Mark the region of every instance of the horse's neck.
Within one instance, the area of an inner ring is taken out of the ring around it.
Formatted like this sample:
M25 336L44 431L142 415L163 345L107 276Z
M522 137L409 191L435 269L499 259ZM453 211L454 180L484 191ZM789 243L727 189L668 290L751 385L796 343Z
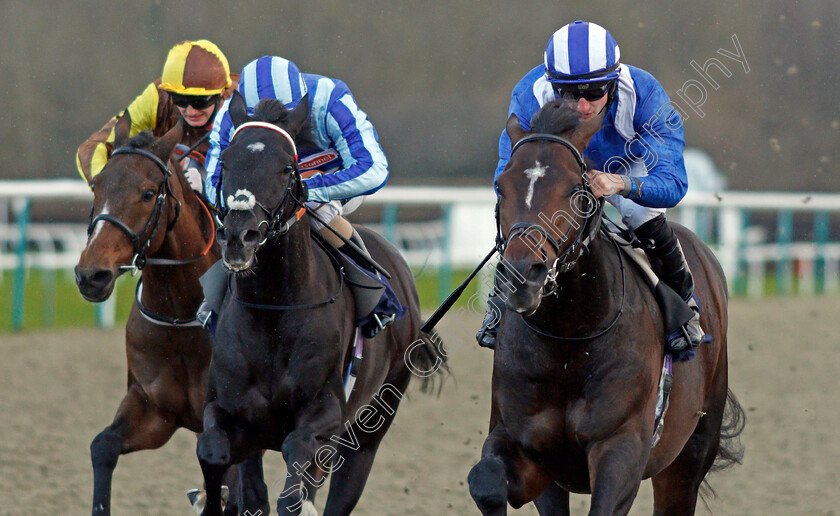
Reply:
M273 241L269 241L258 251L252 271L235 277L236 293L237 298L253 303L275 305L291 305L306 304L321 301L324 296L323 287L328 282L317 276L325 264L318 265L321 257L313 249L308 220L304 217L293 225L290 231Z
M556 294L545 298L539 310L533 317L540 327L554 334L571 337L584 336L594 333L604 328L614 317L622 300L622 272L613 247L603 236L599 236L590 243L588 251L570 272L558 274Z
M157 259L188 260L201 256L198 260L188 264L172 265L163 265L149 264L143 270L143 292L142 303L150 310L180 318L189 318L193 316L203 296L198 279L212 264L217 258L215 250L211 249L201 257L213 237L215 228L200 200L189 192L190 199L180 199L181 206L178 218L172 228L167 232L168 220L161 220L158 230L166 232L162 246L148 257Z

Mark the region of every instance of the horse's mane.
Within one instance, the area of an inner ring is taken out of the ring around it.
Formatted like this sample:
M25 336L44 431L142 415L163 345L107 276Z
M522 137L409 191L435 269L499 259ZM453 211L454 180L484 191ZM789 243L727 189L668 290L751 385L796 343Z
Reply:
M283 103L275 99L261 99L255 107L253 120L267 122L283 126L288 119L292 112L283 105ZM301 126L294 140L298 146L313 146L315 145L311 122L308 117Z
M578 113L570 103L559 99L555 99L545 104L537 113L533 115L530 123L532 132L560 135L570 132L577 128L581 121L580 113Z

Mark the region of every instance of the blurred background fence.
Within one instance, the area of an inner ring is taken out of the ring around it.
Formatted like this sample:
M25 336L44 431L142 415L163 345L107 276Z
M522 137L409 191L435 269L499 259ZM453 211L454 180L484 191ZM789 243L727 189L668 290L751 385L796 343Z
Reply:
M840 291L840 195L815 193L722 191L715 193L690 193L668 216L696 231L714 250L726 274L732 295L753 297L833 293ZM127 313L125 306L119 315L119 304L130 305L134 281L121 278L117 291L108 302L89 307L73 287L73 269L86 242L86 215L93 197L85 184L76 180L35 180L31 181L0 181L0 287L3 293L0 306L7 315L0 328L17 330L25 327L51 327L58 323L112 325ZM493 214L495 197L490 187L403 187L391 186L370 197L354 218L377 230L401 250L423 285L420 296L425 308L435 307L465 272L471 270L493 245L495 228ZM55 213L76 215L62 218Z

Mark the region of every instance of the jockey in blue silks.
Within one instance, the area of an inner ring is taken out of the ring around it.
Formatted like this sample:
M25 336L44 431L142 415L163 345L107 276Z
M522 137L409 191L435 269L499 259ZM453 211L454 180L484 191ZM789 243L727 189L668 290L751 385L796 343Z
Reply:
M675 352L686 350L700 343L704 336L699 324L699 310L694 297L694 282L678 241L665 219L665 209L676 205L686 195L687 177L683 158L684 136L681 118L662 87L652 75L639 68L620 63L620 49L609 32L595 23L576 21L557 30L549 40L544 56L544 62L527 73L513 89L508 115L515 114L524 130L529 130L531 118L547 102L560 98L574 103L583 121L592 118L606 110L603 123L583 154L596 165L587 174L595 197L603 197L619 211L624 222L644 245L647 253L662 261L661 280L675 291L693 310L694 315L681 330L666 336L668 349ZM493 348L502 307L494 288L489 300L484 322L477 336L480 345ZM499 144L499 159L495 177L502 173L510 159L511 147L508 135L503 129Z
M359 234L343 216L349 214L361 205L366 195L373 193L385 185L389 173L387 159L378 141L378 136L366 113L359 109L351 92L344 82L319 75L301 73L295 63L276 56L265 56L251 62L244 67L240 75L238 90L245 100L248 112L252 116L256 104L263 99L277 99L291 110L307 95L314 140L317 147L300 148L299 167L308 191L306 206L317 211L318 218L343 237L353 242L367 256L361 256L314 217L309 218L311 226L340 251L363 267L369 265L367 249ZM204 164L208 172L204 188L210 201L217 205L225 201L216 197L221 168L220 156L234 135L235 129L229 112L230 100L226 100L217 113L209 139L210 147ZM386 317L385 324L393 321Z

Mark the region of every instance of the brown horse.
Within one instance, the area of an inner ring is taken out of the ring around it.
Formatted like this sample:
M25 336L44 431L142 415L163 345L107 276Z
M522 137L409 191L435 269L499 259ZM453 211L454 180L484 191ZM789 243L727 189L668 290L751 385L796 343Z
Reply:
M525 133L513 115L505 127L514 146L510 162L498 179L501 239L504 243L502 275L516 288L507 295L495 350L490 428L480 460L469 474L470 491L483 515L505 515L507 503L516 508L534 499L541 514L569 515L569 492L591 493L590 515L627 515L642 480L652 477L656 515L694 514L699 488L713 465L720 468L740 459L741 450L737 437L743 428L743 411L727 387L727 290L723 273L709 248L684 227L674 227L696 280L696 293L703 309L702 326L713 338L696 349L695 359L674 363L670 404L664 417L664 432L654 446L657 393L664 362L663 319L648 283L636 268L625 264L617 245L599 229L600 208L582 174L586 167L581 154L603 119L598 118L582 123L569 105L557 101L547 104L532 120L533 134ZM542 171L535 185L535 169Z
M180 141L182 128L180 123L158 141L146 132L128 141L128 118L124 116L116 126L115 152L105 168L93 180L94 197L88 241L74 272L80 293L89 301L99 302L109 298L118 276L127 270L142 270L141 283L126 326L126 348L128 372L128 391L121 403L112 423L92 441L91 452L94 474L93 515L109 514L112 475L120 454L161 447L180 426L200 433L211 350L211 335L195 321L195 312L204 295L198 279L219 257L219 249L214 239L215 223L207 208L190 187L177 162L170 159L175 144Z

